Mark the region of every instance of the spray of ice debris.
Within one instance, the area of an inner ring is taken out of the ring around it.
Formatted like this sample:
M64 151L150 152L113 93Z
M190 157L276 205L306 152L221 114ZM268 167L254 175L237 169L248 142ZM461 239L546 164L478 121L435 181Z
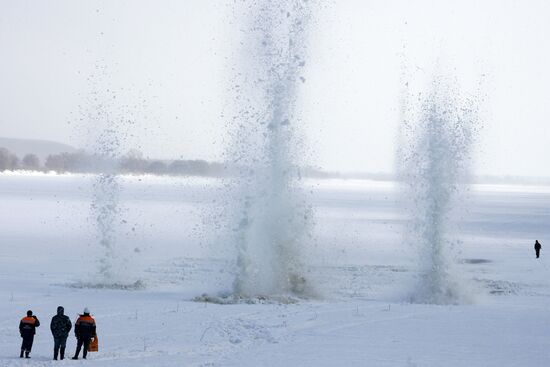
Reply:
M270 1L243 2L248 12L245 18L249 26L242 39L243 50L239 69L244 71L236 77L238 81L235 86L238 111L232 122L233 140L228 159L239 171L233 186L233 198L229 204L231 215L234 221L233 237L237 250L237 273L233 288L235 296L248 298L262 296L271 297L283 295L305 295L309 287L304 272L301 250L309 235L310 209L298 185L300 178L299 166L302 149L298 131L299 119L296 112L297 89L305 80L301 74L305 63L305 31L309 15L308 2L304 0L284 0Z
M118 254L117 246L119 223L121 223L123 211L119 199L121 191L118 162L123 153L124 143L128 136L128 131L133 116L122 110L118 104L120 102L116 91L109 87L110 76L106 66L97 65L94 74L89 77L91 91L87 98L87 102L82 111L85 121L88 148L93 154L93 167L97 174L93 183L93 195L91 205L91 218L96 228L95 238L103 250L98 260L100 281L103 284L109 284L120 281L121 272L123 272L123 261Z
M113 281L114 276L116 258L117 224L120 220L120 206L119 202L120 186L118 175L117 159L119 155L120 143L117 130L106 106L102 104L96 104L94 109L95 113L89 115L89 120L98 131L93 148L96 161L100 164L99 171L93 184L93 197L91 205L92 215L95 219L97 240L103 249L103 254L99 260L99 271L103 282Z
M99 173L94 183L94 194L91 206L92 212L96 219L98 243L103 247L104 252L99 261L100 266L99 271L105 282L114 278L114 264L116 257L117 224L120 220L120 207L119 202L120 186L114 161L112 161L109 167L104 167L103 172Z
M466 301L467 296L453 268L454 248L457 242L453 232L456 209L460 207L460 201L463 184L467 177L471 161L471 149L477 124L477 106L474 101L460 98L456 83L440 76L433 81L431 91L427 97L418 99L422 104L419 108L417 117L409 116L407 124L404 128L407 150L399 155L403 158L401 176L407 187L406 194L411 203L412 228L407 237L419 247L421 271L419 286L412 296L413 302L441 304L452 304Z

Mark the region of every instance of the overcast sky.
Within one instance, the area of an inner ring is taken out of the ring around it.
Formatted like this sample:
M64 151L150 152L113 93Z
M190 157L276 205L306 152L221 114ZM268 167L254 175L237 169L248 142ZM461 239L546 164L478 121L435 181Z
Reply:
M306 80L300 92L300 107L304 131L310 151L308 163L328 170L349 171L393 172L394 155L405 69L415 79L431 79L434 64L438 62L443 72L458 77L465 94L481 101L483 125L476 150L476 174L550 176L549 106L550 102L550 1L433 1L343 0L339 1L318 1L310 28ZM139 148L149 157L221 159L231 101L229 90L242 25L233 17L233 1L213 0L147 1L50 1L0 0L0 136L54 140L84 147L88 139L83 112L90 103L90 92L98 87L114 90L117 98L112 113L120 118L130 114L136 122L126 142L129 148Z

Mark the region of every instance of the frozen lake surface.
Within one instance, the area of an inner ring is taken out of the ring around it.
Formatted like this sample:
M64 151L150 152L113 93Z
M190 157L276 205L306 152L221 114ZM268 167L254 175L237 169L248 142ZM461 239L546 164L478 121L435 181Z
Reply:
M116 263L120 273L120 284L130 285L139 280L136 289L103 289L97 275L101 247L97 245L91 206L93 176L0 173L0 366L78 364L73 361L51 362L53 345L48 323L60 304L73 321L85 306L89 307L98 324L101 352L90 354L86 364L96 366L326 366L550 366L550 262L546 250L550 244L550 186L482 185L473 186L458 225L457 271L472 296L472 304L447 306L412 304L406 298L418 276L417 252L404 236L406 221L395 183L354 180L326 180L306 182L315 214L315 226L306 253L309 280L316 291L317 297L292 303L243 304L221 305L192 301L197 296L230 291L234 275L235 250L219 239L220 182L199 178L123 177L122 182ZM30 361L19 360L18 321L31 308L41 320ZM533 244L536 238L543 244L541 259L535 259ZM73 354L76 342L71 335L66 353Z

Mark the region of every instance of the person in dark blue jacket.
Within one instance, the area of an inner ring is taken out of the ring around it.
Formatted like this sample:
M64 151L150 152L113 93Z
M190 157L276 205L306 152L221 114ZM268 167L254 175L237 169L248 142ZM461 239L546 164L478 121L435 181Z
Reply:
M536 258L539 258L540 254L541 247L542 247L540 243L539 243L537 239L534 246L534 247L536 254Z
M54 340L54 360L58 360L58 355L62 361L64 358L66 343L69 333L72 328L72 324L68 316L64 315L64 308L61 306L57 306L57 314L52 318L51 322L50 327Z

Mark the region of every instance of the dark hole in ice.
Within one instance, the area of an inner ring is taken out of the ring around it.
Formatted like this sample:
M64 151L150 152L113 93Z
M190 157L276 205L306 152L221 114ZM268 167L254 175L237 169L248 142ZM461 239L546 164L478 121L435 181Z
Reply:
M468 264L481 264L490 263L493 261L486 259L463 259L463 261L461 262Z
M84 289L88 288L89 289L100 289L119 290L132 291L143 290L147 287L144 282L140 280L135 281L137 282L131 283L102 283L82 282L78 282L66 284L64 285L70 288Z

